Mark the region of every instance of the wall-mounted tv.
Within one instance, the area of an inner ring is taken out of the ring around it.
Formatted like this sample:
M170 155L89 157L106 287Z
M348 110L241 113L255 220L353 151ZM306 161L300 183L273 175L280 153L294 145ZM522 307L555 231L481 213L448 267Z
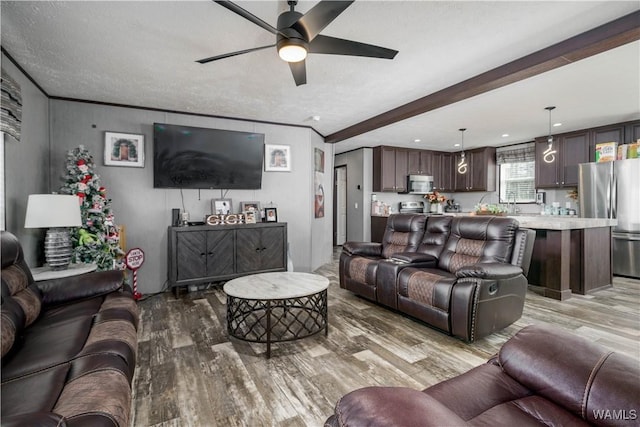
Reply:
M264 134L154 123L154 188L240 189L261 189L264 143Z

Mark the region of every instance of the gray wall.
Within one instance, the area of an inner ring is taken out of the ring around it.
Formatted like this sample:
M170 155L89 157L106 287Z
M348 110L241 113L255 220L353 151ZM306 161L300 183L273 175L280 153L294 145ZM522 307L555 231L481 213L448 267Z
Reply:
M35 229L24 229L24 222L26 210L27 198L29 194L47 193L51 191L48 174L50 163L49 124L49 102L47 97L17 69L13 63L2 54L2 68L20 85L23 104L21 138L19 142L5 134L4 145L5 154L4 170L0 171L4 174L5 228L17 236L20 240L25 252L25 257L29 265L34 266L41 265L43 261L43 252L39 250L43 244L45 230Z
M58 100L52 100L50 114L52 155L50 176L54 189L61 187L67 150L82 144L93 154L98 174L112 202L116 223L126 227L127 248L140 247L145 251L145 262L138 274L138 285L142 293L158 292L163 288L167 277L167 228L171 221L171 208L182 208L180 189L153 189L153 135L152 126L154 122L265 133L265 143L290 145L292 154L292 172L263 172L262 190L230 190L223 196L232 199L233 207L237 213L241 201L260 201L263 207L271 202L277 208L279 221L288 223L289 246L295 271L312 271L330 259L332 248L331 242L332 212L328 202L325 218L313 219L313 176L314 146L325 150L328 167L332 170L332 146L324 143L320 137L308 128L302 128L214 118ZM104 131L145 134L145 168L136 168L103 166ZM183 190L184 206L194 220L200 220L211 213L211 199L223 197L220 190ZM329 172L325 177L326 199L332 200L332 176Z
M372 149L368 148L363 148L340 154L335 156L335 166L347 166L347 241L370 241L371 222L370 218L371 210L371 201L372 179L373 172L372 165L373 164Z

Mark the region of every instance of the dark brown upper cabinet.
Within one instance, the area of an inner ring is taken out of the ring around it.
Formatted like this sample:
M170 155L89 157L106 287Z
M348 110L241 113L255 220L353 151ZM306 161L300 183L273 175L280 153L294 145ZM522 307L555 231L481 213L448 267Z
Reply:
M432 164L433 160L433 152L428 150L408 150L408 175L433 175L433 168Z
M408 154L409 150L405 148L401 148L385 146L378 146L373 149L373 192L402 192L406 191L408 168L407 170Z
M456 153L453 165L455 180L454 190L457 192L486 191L496 191L496 149L493 147L483 147L485 148L476 149L465 152L465 157L467 165L466 171L461 170L459 166L461 159L461 153Z
M454 170L453 166L454 157L452 153L444 152L432 152L432 163L434 182L434 190L443 191L453 191L455 185Z
M550 188L573 187L578 186L578 164L591 161L590 156L590 130L585 130L576 132L558 135L554 136L553 148L556 152L551 163L545 160L545 152L548 147L547 137L541 137L536 139L536 175L535 179L536 183L536 188ZM547 160L551 159L550 155Z

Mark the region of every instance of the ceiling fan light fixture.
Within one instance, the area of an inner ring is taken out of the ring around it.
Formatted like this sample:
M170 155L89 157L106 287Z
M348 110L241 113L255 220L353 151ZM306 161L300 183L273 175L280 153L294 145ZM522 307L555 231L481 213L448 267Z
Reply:
M283 39L278 42L278 53L281 59L287 62L298 62L302 61L306 58L308 53L306 44L303 40L297 39Z

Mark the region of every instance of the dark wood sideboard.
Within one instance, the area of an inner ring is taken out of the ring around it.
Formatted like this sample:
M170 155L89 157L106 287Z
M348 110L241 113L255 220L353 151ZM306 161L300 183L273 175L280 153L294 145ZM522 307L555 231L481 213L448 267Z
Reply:
M176 295L179 287L231 280L233 278L251 274L276 271L285 271L287 264L287 223L258 223L254 224L220 225L212 226L208 225L168 228L168 283Z

